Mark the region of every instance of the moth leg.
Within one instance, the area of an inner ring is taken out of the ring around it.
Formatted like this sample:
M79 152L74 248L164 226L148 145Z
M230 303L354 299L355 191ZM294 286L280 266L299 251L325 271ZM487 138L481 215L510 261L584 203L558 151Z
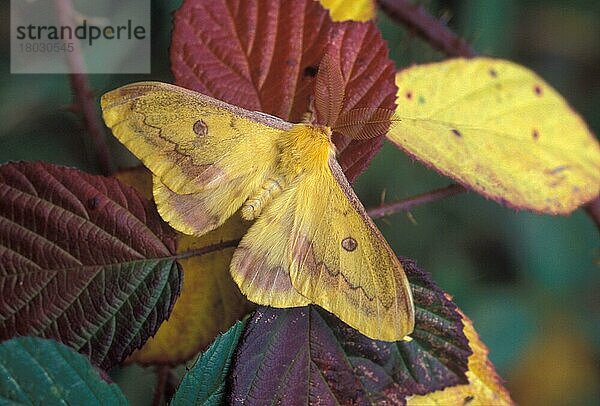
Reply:
M282 191L286 184L285 178L281 177L269 178L256 193L248 198L243 204L241 212L242 217L247 220L252 220L256 219L271 200L281 194Z

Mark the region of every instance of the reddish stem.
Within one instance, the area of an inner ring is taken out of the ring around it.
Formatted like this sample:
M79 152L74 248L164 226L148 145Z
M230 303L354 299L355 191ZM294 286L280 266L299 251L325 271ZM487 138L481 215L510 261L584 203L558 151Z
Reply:
M394 20L400 23L413 31L424 39L433 47L452 57L472 57L477 54L467 42L452 31L445 25L426 11L422 5L417 4L413 4L405 0L378 0L380 7Z
M80 109L84 124L91 139L95 153L97 163L102 174L107 176L112 174L113 170L111 163L109 151L107 142L103 128L103 125L96 112L94 97L93 93L89 86L88 80L86 74L70 74L69 77L72 89L75 94L75 100Z
M108 176L113 172L108 146L104 131L104 127L96 112L96 106L93 93L89 85L88 76L80 72L85 72L85 66L82 55L79 42L75 40L73 51L67 53L67 61L71 72L79 72L69 74L70 84L75 96L76 105L78 106L83 119L84 125L91 139L99 168L101 173ZM74 13L73 6L71 0L55 0L55 6L61 25L69 26L73 25L72 20Z
M160 406L163 402L163 398L167 402L167 386L169 385L170 375L172 374L170 366L166 365L162 365L156 368L156 385L154 388L154 395L152 399L152 406Z
M584 207L587 213L590 217L595 223L599 231L600 231L600 196L598 196Z
M191 257L204 255L213 252L222 250L228 248L237 247L241 239L236 239L234 240L229 240L223 241L219 243L202 247L197 249L194 249L183 252L177 254L176 259L179 260L189 258Z
M367 214L373 219L376 219L384 217L403 211L407 211L416 206L427 203L465 192L466 190L463 186L456 184L451 184L451 185L415 196L390 203L381 205L367 210Z

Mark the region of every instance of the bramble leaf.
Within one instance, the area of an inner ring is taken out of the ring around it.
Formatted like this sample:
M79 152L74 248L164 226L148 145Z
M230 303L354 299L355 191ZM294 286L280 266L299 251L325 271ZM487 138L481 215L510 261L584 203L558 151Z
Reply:
M248 226L242 222L240 216L234 216L219 228L200 237L177 234L177 253L185 257L179 260L184 276L181 292L168 319L161 325L156 334L147 341L141 349L133 353L128 360L142 364L177 364L188 360L201 351L208 347L219 333L225 331L238 320L253 309L254 305L247 301L231 277L229 270L230 261L238 241L246 231ZM117 176L120 180L134 187L145 196L152 198L151 174L145 169L141 167L121 172ZM199 254L208 249L212 249L209 253ZM221 248L212 250L221 243Z
M411 67L397 74L398 96L397 121L389 132L388 138L407 153L472 189L507 206L554 214L567 214L597 196L600 190L600 146L583 121L557 92L534 73L523 67L508 61L486 58L456 59L434 64Z
M226 379L230 369L232 357L237 347L238 342L245 327L245 322L238 322L226 332L217 338L214 342L198 359L194 365L184 377L177 390L170 405L220 405L224 404Z
M33 337L19 337L0 343L0 404L62 405L69 404L95 404L128 405L127 400L117 385L104 381L98 372L85 357L71 349L55 341Z
M153 205L134 190L114 179L86 174L77 170L43 163L21 163L2 164L0 171L0 339L7 339L17 335L33 335L56 339L88 356L94 364L107 369L120 362L155 333L159 325L169 314L180 289L181 274L174 258L175 234L161 219Z
M336 48L344 78L346 97L342 112L358 107L395 109L394 65L389 59L386 45L374 23L359 23L355 22L333 23L325 9L315 0L284 1L272 0L216 0L211 2L187 0L175 15L171 54L171 65L177 84L251 110L261 111L294 122L299 122L310 109L310 101L314 96L314 77L327 47ZM382 135L369 140L354 141L341 137L335 139L341 165L350 181L363 171L382 144Z
M456 308L412 261L402 260L403 266L412 285L416 309L416 324L412 342L387 342L371 340L341 322L334 316L313 306L289 309L259 308L249 322L234 359L231 376L230 401L234 403L243 399L259 403L285 403L291 401L304 404L320 403L358 404L403 403L406 396L413 394L423 394L447 387L466 383L467 359L471 352L462 330L463 326Z
M507 390L503 387L501 378L497 374L493 366L487 357L488 351L476 332L471 321L461 312L463 319L465 335L469 341L469 345L473 352L469 357L467 376L469 383L446 388L442 390L427 394L414 396L406 400L409 406L426 405L466 404L471 405L512 405L513 403Z

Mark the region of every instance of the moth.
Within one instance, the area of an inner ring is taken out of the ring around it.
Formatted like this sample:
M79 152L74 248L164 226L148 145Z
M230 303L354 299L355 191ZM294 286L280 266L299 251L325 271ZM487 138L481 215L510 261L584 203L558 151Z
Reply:
M327 57L323 59L317 77L315 103L318 111L325 111L324 125L305 123L294 124L266 114L247 110L190 90L160 82L144 82L127 85L105 94L101 101L104 120L113 133L153 173L153 194L159 213L173 227L183 233L200 236L218 227L239 211L244 219L254 222L235 250L230 266L231 275L244 295L255 303L281 308L304 306L313 303L335 314L343 321L370 338L391 341L403 339L412 332L414 325L414 305L409 284L401 264L352 190L336 159L336 150L332 140L332 125L339 124L335 129L355 138L367 138L377 132L376 126L358 125L356 119L362 112L350 110L340 121L341 98L334 96L341 74Z

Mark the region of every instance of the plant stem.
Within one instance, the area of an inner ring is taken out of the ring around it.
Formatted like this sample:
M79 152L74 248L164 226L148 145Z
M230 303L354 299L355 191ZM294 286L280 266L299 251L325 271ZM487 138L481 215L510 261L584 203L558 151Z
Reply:
M380 7L394 20L412 30L418 35L428 42L432 47L439 50L452 57L472 57L477 54L468 43L447 27L447 26L427 12L422 5L417 4L413 4L406 0L378 0Z
M152 404L154 406L158 406L164 403L168 403L168 402L174 393L176 389L176 379L174 375L170 366L166 365L156 367L156 380L157 378Z
M85 67L81 51L79 42L75 40L73 52L67 52L67 60L70 71L75 73L69 74L70 84L75 96L75 101L83 118L84 125L91 139L99 169L103 175L110 175L113 171L107 142L102 123L97 115L93 92L90 87L87 75L81 72L85 72ZM55 8L61 25L68 26L73 26L72 20L74 13L73 6L71 0L55 0Z
M384 217L403 211L407 211L416 206L434 201L465 192L466 190L463 186L456 184L451 184L451 185L415 196L390 203L380 205L380 206L368 209L367 213L372 219L376 219Z
M108 146L102 124L95 110L94 95L89 86L86 74L70 74L69 77L72 88L75 94L76 103L80 106L80 110L83 117L83 122L92 141L93 146L98 166L102 174L107 176L113 174L113 169L110 158Z
M599 231L600 231L600 195L590 202L585 206L584 205L585 210L589 216L595 223Z
M206 246L196 249L189 250L184 252L178 253L176 257L177 260L185 259L191 257L204 255L213 252L222 250L227 248L236 247L239 243L241 239L237 239L233 240L228 240L218 243L211 245Z

